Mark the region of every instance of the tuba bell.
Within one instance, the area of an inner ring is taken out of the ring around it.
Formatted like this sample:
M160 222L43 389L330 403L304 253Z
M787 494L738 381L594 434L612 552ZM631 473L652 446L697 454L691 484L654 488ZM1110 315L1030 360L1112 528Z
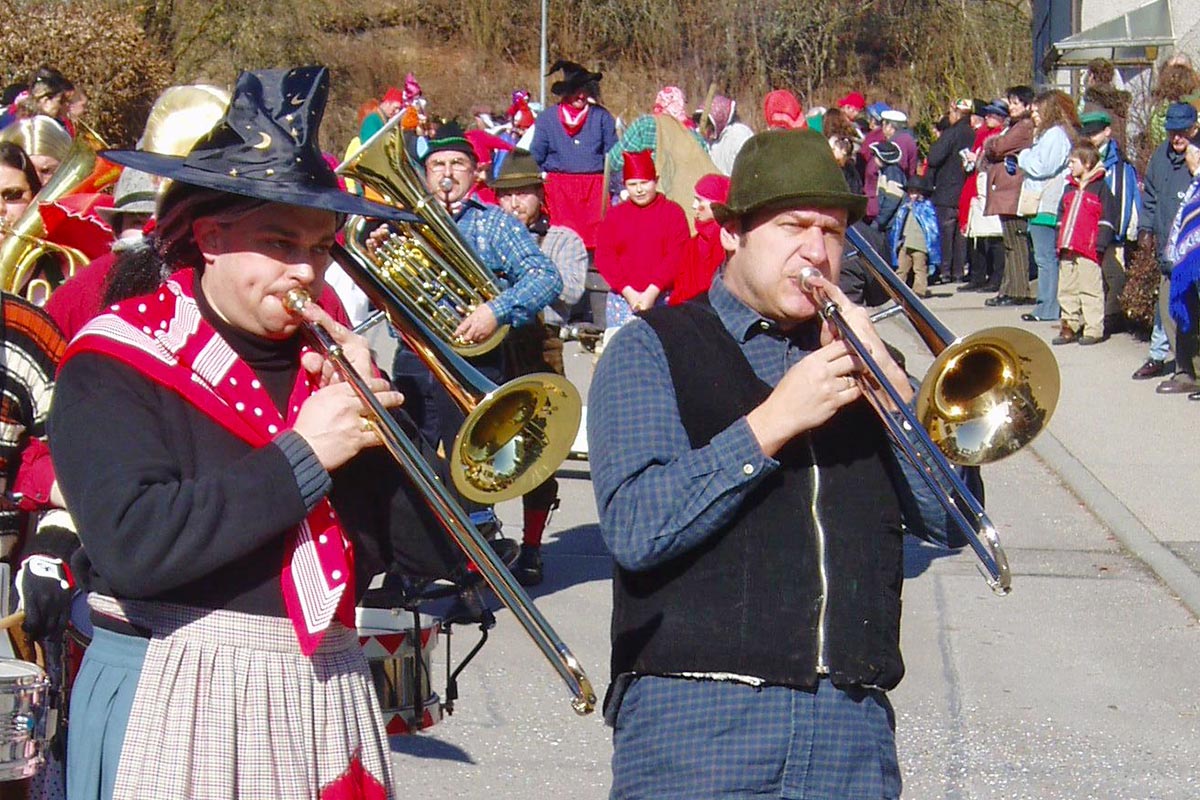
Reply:
M478 356L497 347L510 328L502 325L484 342L468 342L455 336L456 328L474 308L495 298L502 290L464 238L446 208L431 194L407 157L400 130L394 125L381 130L339 168L341 173L380 194L383 202L405 208L420 218L425 224L390 223L391 235L372 252L364 245L371 223L363 217L351 217L345 230L348 246L360 257L368 259L387 272L410 312L462 357Z
M56 282L37 274L39 262L43 256L52 255L62 260L62 279L68 278L90 261L89 257L78 249L54 243L46 238L45 226L39 209L40 205L53 202L86 186L93 192L109 180L107 176L99 182L93 179L97 164L97 152L108 147L101 137L89 128L79 124L76 136L69 152L55 173L31 202L27 210L12 224L0 223L4 237L0 244L0 290L24 296L36 305L44 304Z

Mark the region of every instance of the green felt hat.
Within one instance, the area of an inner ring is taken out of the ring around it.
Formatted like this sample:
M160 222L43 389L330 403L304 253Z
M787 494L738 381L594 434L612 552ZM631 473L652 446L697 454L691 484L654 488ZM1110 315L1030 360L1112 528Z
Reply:
M863 217L868 198L851 192L824 136L810 129L766 131L749 138L734 161L728 203L712 205L714 216L721 223L761 210L803 207L822 208L845 208L851 223Z

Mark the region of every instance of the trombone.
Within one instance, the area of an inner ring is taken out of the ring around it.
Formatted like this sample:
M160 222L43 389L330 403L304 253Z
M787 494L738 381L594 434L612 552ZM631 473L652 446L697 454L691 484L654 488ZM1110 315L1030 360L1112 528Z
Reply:
M552 628L470 520L469 516L439 479L434 471L356 371L340 347L322 327L305 321L305 326L310 335L333 363L340 376L349 383L365 408L365 416L391 454L410 477L446 530L464 552L477 566L487 584L511 611L566 684L572 696L571 706L580 716L589 713L595 708L596 696L589 679L570 650ZM298 313L311 299L303 289L292 289L284 301L291 311Z
M979 568L991 590L1001 595L1011 592L1011 572L997 532L982 505L949 462L972 467L1003 458L1024 446L1043 430L1057 405L1059 378L1056 362L1045 343L1027 331L1014 328L989 328L958 340L931 314L858 232L849 228L846 238L862 253L870 269L913 324L936 358L919 390L915 413L901 398L876 361L846 321L837 305L811 282L817 271L809 268L801 273L802 288L817 300L821 312L862 361L873 380L862 384L863 392L896 443L979 558ZM887 399L900 413L899 419L888 410Z

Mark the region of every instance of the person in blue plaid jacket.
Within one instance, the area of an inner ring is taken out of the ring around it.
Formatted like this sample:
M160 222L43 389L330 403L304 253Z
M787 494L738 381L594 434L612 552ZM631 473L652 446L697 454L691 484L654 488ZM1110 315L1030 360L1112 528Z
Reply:
M860 388L861 362L821 317L814 298L800 284L801 269L816 268L815 286L835 301L906 403L912 401L911 384L880 339L863 307L853 306L837 286L845 228L865 211L866 197L851 194L824 138L810 129L762 133L748 140L733 166L729 201L713 206L729 258L706 294L686 304L647 310L617 333L596 367L589 399L590 458L602 534L615 559L611 683L605 701L605 718L613 728L613 800L716 797L899 798L901 786L891 708L886 694L904 675L899 643L903 529L949 545L947 514L902 463Z

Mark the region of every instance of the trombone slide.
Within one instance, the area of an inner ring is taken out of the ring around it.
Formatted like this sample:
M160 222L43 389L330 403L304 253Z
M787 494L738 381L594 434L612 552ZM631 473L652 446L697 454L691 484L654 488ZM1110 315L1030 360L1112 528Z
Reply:
M487 584L510 610L565 683L572 696L572 708L581 716L594 710L596 696L590 681L575 657L471 521L469 516L440 480L435 472L354 368L341 348L324 328L305 320L305 328L317 345L328 357L341 377L349 383L365 408L365 415L390 453L410 477L448 533L475 564ZM298 313L311 299L304 290L294 289L286 297L285 306Z
M1011 576L1006 556L1000 543L997 531L980 503L939 450L870 352L847 322L836 304L810 282L819 272L807 267L801 274L802 287L819 302L821 315L836 328L839 336L853 349L872 377L874 384L859 380L864 395L888 430L889 436L898 446L979 558L979 569L991 589L1002 596L1011 592ZM886 405L881 390L902 417L898 420Z

